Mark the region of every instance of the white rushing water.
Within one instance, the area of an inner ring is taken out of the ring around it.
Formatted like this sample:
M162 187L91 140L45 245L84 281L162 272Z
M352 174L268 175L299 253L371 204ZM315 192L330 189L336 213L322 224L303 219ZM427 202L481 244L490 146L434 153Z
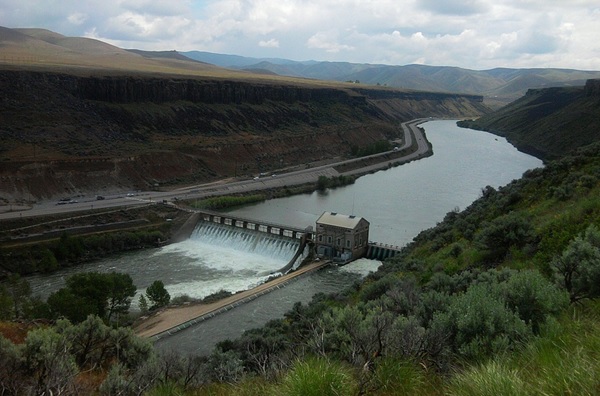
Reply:
M33 292L45 298L52 292L64 286L65 279L77 272L122 272L130 274L141 295L154 280L161 280L172 297L187 295L197 300L222 290L234 293L254 287L266 281L272 273L285 266L293 257L299 246L299 241L259 232L208 223L199 223L189 240L159 248L124 254L73 268L69 268L50 275L40 275L28 278L32 286ZM138 297L132 301L135 309Z

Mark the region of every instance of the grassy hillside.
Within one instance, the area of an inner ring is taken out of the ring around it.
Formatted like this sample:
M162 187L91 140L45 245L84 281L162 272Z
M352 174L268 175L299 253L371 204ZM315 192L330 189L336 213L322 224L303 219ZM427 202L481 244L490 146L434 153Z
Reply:
M260 373L262 381L244 379L241 388L248 394L264 393L292 395L306 394L307 389L319 389L317 394L431 395L475 395L600 394L599 328L600 268L600 141L594 142L528 173L523 178L497 190L490 187L482 188L482 196L462 212L449 212L438 226L420 233L400 255L388 260L360 285L334 296L316 296L308 306L298 305L281 320L273 321L263 328L248 332L238 340L222 343L212 357L237 362L245 373ZM545 112L562 112L570 93L562 90L567 98L556 95L546 97ZM203 389L222 394L236 394L237 387L213 384ZM230 381L248 377L230 370ZM563 130L567 136L579 135L579 129Z
M558 158L578 147L600 140L600 96L594 88L600 80L589 80L586 86L566 88L551 88L535 90L531 90L523 97L499 110L472 121L462 121L459 125L471 128L485 130L505 137L519 149L545 159Z

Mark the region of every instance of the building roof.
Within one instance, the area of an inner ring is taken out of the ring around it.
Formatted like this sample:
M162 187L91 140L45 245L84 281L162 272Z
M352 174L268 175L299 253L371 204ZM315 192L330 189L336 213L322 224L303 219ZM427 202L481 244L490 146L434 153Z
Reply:
M319 224L328 225L349 229L354 229L358 225L361 220L363 220L368 223L368 222L361 217L350 215L341 214L333 212L324 212L315 223Z

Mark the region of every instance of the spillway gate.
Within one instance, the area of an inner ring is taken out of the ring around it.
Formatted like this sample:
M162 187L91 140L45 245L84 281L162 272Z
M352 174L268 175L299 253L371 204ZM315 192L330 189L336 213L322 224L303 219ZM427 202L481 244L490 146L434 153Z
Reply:
M212 223L227 225L234 227L250 230L297 239L302 239L305 235L307 240L312 240L313 236L313 228L310 226L304 229L268 222L260 221L238 217L230 216L224 213L205 211L198 211L200 218L199 220Z

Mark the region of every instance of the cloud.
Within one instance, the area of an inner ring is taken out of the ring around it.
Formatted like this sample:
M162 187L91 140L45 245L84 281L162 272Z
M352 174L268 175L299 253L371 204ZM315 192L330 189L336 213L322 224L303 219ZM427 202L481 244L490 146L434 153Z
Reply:
M279 46L279 41L273 38L268 40L263 40L259 41L259 45L260 47L271 48L278 48Z
M352 46L344 44L339 43L337 39L338 34L334 31L330 31L326 32L319 32L310 37L307 41L306 44L307 47L313 49L325 50L326 52L333 53L337 53L341 51L347 51L355 49Z
M421 0L419 0L419 6L423 9L437 14L454 15L470 15L483 13L490 9L490 3L482 0Z
M558 67L600 69L600 25L600 6L596 0L413 0L409 1L385 0L358 1L354 0L193 0L166 1L152 0L61 0L58 8L55 1L23 0L0 0L0 26L46 28L65 35L94 37L122 47L152 50L176 49L181 51L200 50L260 57L264 55L301 60L312 59L321 60L395 64L420 63L456 66L476 69L498 67Z
M80 25L84 24L88 17L85 13L75 12L67 17L68 21L73 24L76 25Z

